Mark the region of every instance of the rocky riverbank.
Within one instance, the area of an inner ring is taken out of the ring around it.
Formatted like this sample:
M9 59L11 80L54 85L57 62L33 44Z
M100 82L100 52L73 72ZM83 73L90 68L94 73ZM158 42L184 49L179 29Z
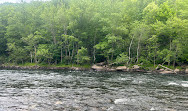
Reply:
M54 70L70 70L85 71L89 70L100 71L113 72L117 71L128 72L149 72L153 73L168 74L188 74L188 68L184 69L185 70L180 70L178 69L172 70L161 68L159 68L155 70L148 70L144 69L137 65L133 65L132 67L123 66L111 67L107 65L96 64L92 65L92 66L88 68L78 67L65 67L49 66L37 66L39 65L33 66L25 66L9 65L0 65L0 68L3 69L17 69L21 70L30 69L28 70L38 69L47 70L45 69Z
M131 72L150 72L154 73L167 74L188 74L188 68L184 69L186 70L181 70L177 69L173 70L168 68L158 68L154 70L148 70L144 69L137 65L133 65L132 67L122 66L114 67L110 67L106 65L94 64L96 65L94 65L90 68L96 71L109 71L107 72L112 71L116 71Z
M120 71L127 72L131 71L138 72L147 72L147 70L139 68L141 67L137 65L132 66L134 67L129 68L126 66L111 67L110 67L106 65L104 66L94 65L90 68L96 71Z

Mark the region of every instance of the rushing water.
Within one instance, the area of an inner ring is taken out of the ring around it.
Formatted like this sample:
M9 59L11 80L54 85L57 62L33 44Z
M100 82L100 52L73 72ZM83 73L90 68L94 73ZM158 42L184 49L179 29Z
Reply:
M146 73L106 72L78 71L68 71L36 70L32 71L30 70L0 70L0 111L73 111L75 110L82 111L146 111L154 110L161 111L188 111L188 75L166 75Z

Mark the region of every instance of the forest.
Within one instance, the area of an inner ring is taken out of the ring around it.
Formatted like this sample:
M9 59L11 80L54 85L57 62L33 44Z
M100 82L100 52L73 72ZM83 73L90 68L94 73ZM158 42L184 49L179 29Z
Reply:
M93 64L103 62L116 65L140 64L156 66L159 64L164 64L175 67L188 64L188 0L53 0L49 1L33 1L29 3L23 1L20 3L6 3L0 4L0 64L6 63L23 64L27 63L40 64Z

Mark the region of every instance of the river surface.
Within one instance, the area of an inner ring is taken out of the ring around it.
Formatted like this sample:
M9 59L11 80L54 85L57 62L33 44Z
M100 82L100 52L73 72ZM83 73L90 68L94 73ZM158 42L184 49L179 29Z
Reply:
M188 75L167 75L147 73L114 72L103 72L81 71L73 71L51 70L0 70L0 111L188 111Z

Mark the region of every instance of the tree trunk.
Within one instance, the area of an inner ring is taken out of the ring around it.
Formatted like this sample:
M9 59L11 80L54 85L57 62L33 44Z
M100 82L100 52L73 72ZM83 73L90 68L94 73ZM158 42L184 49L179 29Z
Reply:
M112 50L111 57L111 61L113 61L114 52ZM112 49L114 49L115 45L116 44L112 44Z
M176 45L176 51L174 56L173 67L175 67L176 59L176 58L178 47Z
M55 64L57 64L57 57L55 60Z
M160 66L173 72L177 74L174 70L171 69L160 64L156 67L156 71L159 67Z
M141 38L142 34L141 34L139 38L137 50L137 59L136 63L138 63L139 55L140 43Z
M50 65L50 61L51 62L49 58L48 60L48 65Z
M67 35L67 30L65 24L64 27L64 35Z
M56 39L55 35L53 35L54 42L55 46L57 42Z
M75 56L76 55L78 54L78 44L77 42L75 48L76 46L75 50L76 48L75 52ZM77 63L78 59L76 59L76 64L79 64Z
M34 46L35 54L35 63L37 63L36 51L36 46Z
M127 64L130 63L130 58L131 60L130 54L131 56L130 52L131 54L130 50L131 52L131 48L133 41L134 37L133 35L131 42L130 41L129 52L129 62L128 60Z
M61 48L61 65L62 63L63 58L62 60L63 53L62 50L62 45Z
M68 53L67 49L65 49L66 56L67 58L68 54L67 51Z
M109 63L109 56L107 56L107 66Z
M53 43L56 44L57 43L55 35L56 35L54 29L51 29L52 36L53 40Z
M74 43L73 42L73 47L71 59L71 64L74 56L74 49L75 51L74 47Z
M155 50L154 57L154 68L155 66L156 54L155 56L156 52L156 48Z
M157 45L156 44L154 55L154 66L155 68L156 60L156 49Z
M170 39L170 54L171 52L171 37ZM170 59L169 57L168 66L170 66Z
M32 54L32 52L30 52L31 62L32 63L33 63Z
M68 53L70 59L71 53L69 46L68 47Z
M68 63L72 62L70 60L71 56L71 52L69 46L68 44Z
M111 61L113 61L113 59L114 53L112 51L111 57Z
M93 48L93 63L95 63L96 57L95 55L96 51L95 47L94 47ZM95 31L94 42L94 46L96 45L96 36L97 30Z

